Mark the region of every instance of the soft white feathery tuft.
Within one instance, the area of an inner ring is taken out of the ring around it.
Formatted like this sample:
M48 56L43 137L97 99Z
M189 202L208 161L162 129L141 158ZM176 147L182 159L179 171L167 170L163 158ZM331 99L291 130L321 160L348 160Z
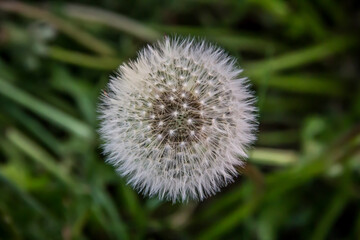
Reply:
M229 56L221 49L202 40L165 37L157 43L142 50L136 60L121 65L115 76L111 77L108 88L102 96L99 109L101 123L100 134L104 142L104 151L107 155L107 162L115 166L119 174L126 177L128 183L143 194L173 201L201 200L218 192L220 188L231 182L238 173L236 168L243 165L243 160L247 158L247 149L254 140L256 110L254 106L254 99L249 89L247 78L239 76L243 70L237 67L235 59Z

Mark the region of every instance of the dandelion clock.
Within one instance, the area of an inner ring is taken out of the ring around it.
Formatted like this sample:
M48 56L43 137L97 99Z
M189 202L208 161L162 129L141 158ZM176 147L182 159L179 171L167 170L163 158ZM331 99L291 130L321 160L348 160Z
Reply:
M139 52L137 59L121 65L110 81L102 96L99 109L101 125L100 134L104 142L103 147L107 157L107 162L114 166L119 174L127 179L128 183L143 194L173 201L201 200L216 193L236 177L238 167L242 166L247 156L246 150L254 139L255 117L254 99L248 88L248 80L241 76L242 69L237 67L235 59L227 55L222 49L201 40L166 37L153 45L148 46Z

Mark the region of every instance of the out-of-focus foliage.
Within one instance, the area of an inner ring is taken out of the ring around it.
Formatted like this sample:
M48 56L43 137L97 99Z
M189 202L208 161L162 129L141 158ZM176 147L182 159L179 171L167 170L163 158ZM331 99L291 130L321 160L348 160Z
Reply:
M228 0L169 1L151 0L127 1L106 0L102 1L66 1L32 2L0 1L0 239L302 239L360 239L360 135L359 26L360 7L357 1L313 0ZM258 97L260 127L257 141L242 175L220 193L200 203L175 204L144 198L128 187L112 168L104 163L97 134L96 105L100 94L113 70L123 61L135 57L138 49L150 42L169 34L193 35L204 37L220 45L236 56L253 84Z

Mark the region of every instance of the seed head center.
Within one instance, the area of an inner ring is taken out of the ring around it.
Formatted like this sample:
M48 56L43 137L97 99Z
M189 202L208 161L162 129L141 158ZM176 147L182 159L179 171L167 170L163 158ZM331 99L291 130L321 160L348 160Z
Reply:
M175 91L163 92L156 98L152 102L147 115L149 118L148 120L152 127L152 135L157 137L161 144L167 144L171 146L183 146L194 141L198 141L201 137L200 132L204 123L202 106L198 98L191 93L192 92L181 90L183 91Z

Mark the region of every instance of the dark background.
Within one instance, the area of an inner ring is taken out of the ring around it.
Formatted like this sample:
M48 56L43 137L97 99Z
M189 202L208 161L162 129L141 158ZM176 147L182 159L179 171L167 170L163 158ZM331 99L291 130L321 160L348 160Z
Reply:
M217 1L213 0L179 1L142 0L136 1L68 1L30 2L0 1L0 239L261 239L360 239L360 111L359 44L360 8L357 1L313 0L241 0ZM136 56L138 50L163 36L172 34L201 36L219 45L238 58L238 63L250 79L257 94L260 126L257 142L251 150L251 156L241 176L215 196L200 203L174 204L144 197L135 192L104 162L97 133L96 103L112 72L120 63Z

